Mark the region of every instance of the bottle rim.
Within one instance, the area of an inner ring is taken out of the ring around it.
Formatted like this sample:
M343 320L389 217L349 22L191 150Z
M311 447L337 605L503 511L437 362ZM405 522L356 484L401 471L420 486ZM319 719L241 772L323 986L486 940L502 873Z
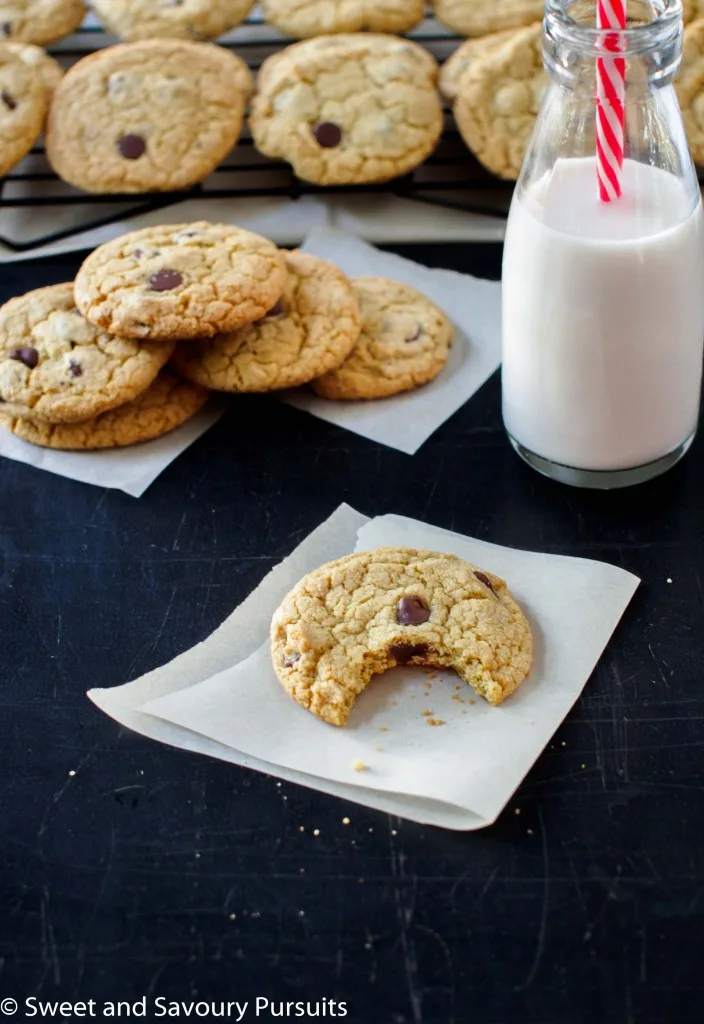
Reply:
M649 0L655 16L650 21L630 26L623 30L606 30L584 24L570 14L570 8L580 0L546 0L544 25L546 34L569 42L586 56L597 58L612 50L605 45L608 36L612 41L615 33L619 40L619 55L625 57L642 55L675 40L682 30L683 18L682 0Z

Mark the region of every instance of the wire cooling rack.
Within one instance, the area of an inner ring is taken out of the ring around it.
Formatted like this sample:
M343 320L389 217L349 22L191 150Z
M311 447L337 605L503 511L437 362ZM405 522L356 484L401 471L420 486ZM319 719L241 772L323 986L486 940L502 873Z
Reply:
M392 196L444 208L502 218L506 216L512 192L510 183L496 181L469 153L458 132L448 108L443 137L434 154L412 174L382 185L321 187L299 181L286 164L270 160L257 152L246 130L235 150L206 181L187 191L141 195L87 195L61 181L51 169L41 143L0 182L0 242L9 252L30 254L43 247L113 223L168 207L185 200L288 198L295 201L307 196L355 195ZM256 73L265 58L291 42L263 23L256 13L219 43L236 51ZM115 42L90 16L79 31L50 49L65 68L97 49ZM444 61L460 42L429 16L410 36L430 49L440 61Z

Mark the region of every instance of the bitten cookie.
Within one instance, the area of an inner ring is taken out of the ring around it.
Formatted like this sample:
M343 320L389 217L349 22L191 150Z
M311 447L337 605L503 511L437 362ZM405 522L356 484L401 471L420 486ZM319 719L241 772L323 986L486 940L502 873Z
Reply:
M183 189L207 177L236 144L241 130L245 107L251 88L251 76L245 63L230 51L212 44L160 39L113 46L81 59L65 76L56 91L47 124L47 155L55 171L65 180L85 191L103 193L132 193Z
M41 133L48 105L48 96L38 70L19 59L15 53L0 49L0 178L18 163L29 151Z
M92 0L92 6L105 27L115 35L127 41L158 37L203 40L213 39L238 25L249 14L254 0L169 0Z
M685 28L682 67L680 74L675 84L689 143L695 163L704 167L704 17L690 24Z
M486 168L500 178L515 180L518 176L530 141L547 83L547 75L543 66L541 24L536 24L518 32L495 49L470 64L462 76L454 109L457 125L467 145Z
M8 41L0 42L0 63L4 63L13 59L18 60L24 64L36 70L40 77L49 99L50 99L63 76L63 71L59 63L42 48L32 44Z
M532 638L530 626L503 580L452 555L410 549L386 548L349 555L307 574L287 596L274 615L271 628L271 648L274 671L285 689L299 704L331 725L343 726L357 698L374 676L399 665L421 665L451 668L491 704L498 705L522 685L532 666Z
M367 31L393 34L408 31L422 20L425 0L321 0L261 0L261 6L267 22L284 33L296 38L304 38L333 33L344 33Z
M158 438L182 425L202 408L210 395L206 389L182 380L164 371L156 379L147 390L129 403L85 421L71 424L49 424L12 417L0 414L0 424L21 439L43 447L66 450L94 450L126 446Z
M284 257L274 244L260 236L234 226L199 223L150 227L124 235L98 248L85 260L75 279L76 305L90 321L109 332L130 337L166 341L204 338L232 330L261 318L274 306L281 296L286 280Z
M484 36L504 29L522 27L541 20L544 12L545 0L431 0L431 5L438 20L460 35L473 36Z
M460 91L461 81L468 70L476 61L486 56L497 49L516 34L516 29L507 29L487 36L467 39L443 64L440 71L439 84L441 93L448 101L455 101Z
M337 267L314 256L292 251L286 255L287 281L282 297L263 319L229 334L223 334L203 343L187 342L178 347L173 358L173 366L185 377L216 390L232 392L260 392L299 386L341 364L349 354L359 337L361 324L359 309L351 284Z
M362 330L359 339L346 360L338 368L312 381L312 387L320 397L332 399L370 399L386 397L418 387L437 377L446 364L453 335L453 327L446 315L427 298L410 286L392 280L377 278L354 278L352 282L362 315Z
M12 39L40 45L45 45L61 38L77 29L85 17L86 9L83 0L0 0L0 39Z
M173 346L147 343L141 344L123 337L110 336L97 329L78 312L73 301L73 285L67 283L39 289L10 300L0 310L0 411L8 416L46 420L53 423L70 423L89 418L132 400L150 385L171 354Z
M259 78L259 91L253 102L250 124L256 147L264 154L289 161L299 178L324 185L382 182L406 174L423 162L436 146L443 128L442 106L436 89L437 65L429 53L413 43L393 37L361 33L357 35L328 36L297 44L266 61Z

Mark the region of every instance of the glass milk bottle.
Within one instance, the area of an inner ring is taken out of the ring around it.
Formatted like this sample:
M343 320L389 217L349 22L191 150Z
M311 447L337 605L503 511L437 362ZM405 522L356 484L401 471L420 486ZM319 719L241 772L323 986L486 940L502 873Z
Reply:
M505 426L514 447L527 463L547 476L575 486L610 488L641 482L665 472L685 454L694 439L699 415L704 337L704 220L701 197L673 84L682 56L682 8L680 0L627 0L628 28L610 34L596 27L596 0L547 0L544 27L544 56L550 82L511 207L506 236L503 275L503 406ZM599 71L607 46L617 47L625 96L621 104L622 167L615 166L619 124L606 97L601 115L596 112ZM599 191L598 172L609 201Z

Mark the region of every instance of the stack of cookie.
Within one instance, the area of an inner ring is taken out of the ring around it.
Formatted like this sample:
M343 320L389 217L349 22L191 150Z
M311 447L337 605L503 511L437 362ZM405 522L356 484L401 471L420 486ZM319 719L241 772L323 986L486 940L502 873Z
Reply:
M12 300L0 309L0 424L26 440L48 447L79 450L122 446L158 437L184 422L205 403L210 389L232 393L273 391L310 384L320 396L332 399L382 398L419 386L439 375L447 360L454 329L444 313L414 289L395 281L369 278L349 279L330 262L299 252L284 253L268 240L235 226L202 223L151 227L121 237L98 248L86 259L73 284L54 285Z

